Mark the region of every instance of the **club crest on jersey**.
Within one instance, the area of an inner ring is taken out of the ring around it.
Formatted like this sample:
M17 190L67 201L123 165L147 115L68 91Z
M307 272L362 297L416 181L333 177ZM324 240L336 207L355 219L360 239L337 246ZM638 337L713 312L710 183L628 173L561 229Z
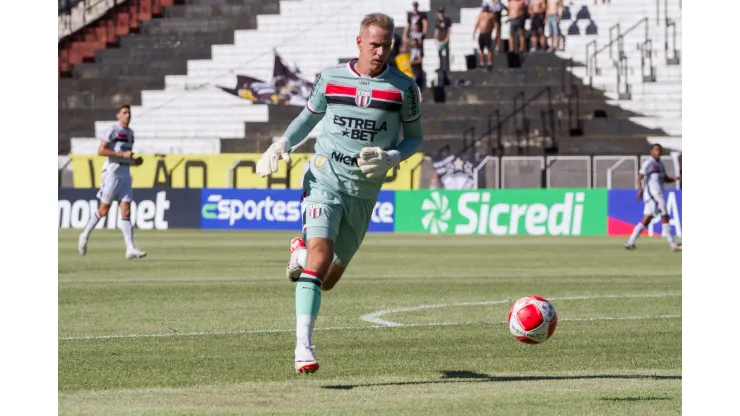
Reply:
M355 101L358 107L366 107L371 103L372 99L372 95L371 91L359 89L359 87L356 92Z
M309 204L307 208L307 214L313 218L317 218L321 215L322 209L322 204Z
M319 154L318 153L314 162L315 166L320 168L321 167L326 163L327 159L327 158L322 155Z

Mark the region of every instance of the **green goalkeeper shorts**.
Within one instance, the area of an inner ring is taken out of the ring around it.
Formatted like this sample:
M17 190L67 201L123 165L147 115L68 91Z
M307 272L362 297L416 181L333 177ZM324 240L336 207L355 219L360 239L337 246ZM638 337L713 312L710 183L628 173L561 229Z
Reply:
M368 228L376 201L351 196L341 192L330 189L306 177L304 181L303 235L305 242L312 238L326 238L332 240L334 245L334 263L346 268L360 246Z

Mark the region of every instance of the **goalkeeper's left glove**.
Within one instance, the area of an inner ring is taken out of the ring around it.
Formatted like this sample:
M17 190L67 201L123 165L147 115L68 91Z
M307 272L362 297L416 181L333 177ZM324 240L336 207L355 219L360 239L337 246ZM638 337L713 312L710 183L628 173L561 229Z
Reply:
M261 157L258 162L256 168L256 173L263 177L268 176L274 173L278 170L278 162L280 158L284 159L287 163L290 160L288 139L283 137L273 143Z
M398 165L401 161L401 154L396 150L385 151L379 147L366 147L361 150L358 159L358 165L364 174L371 179L381 178L385 176L390 169Z

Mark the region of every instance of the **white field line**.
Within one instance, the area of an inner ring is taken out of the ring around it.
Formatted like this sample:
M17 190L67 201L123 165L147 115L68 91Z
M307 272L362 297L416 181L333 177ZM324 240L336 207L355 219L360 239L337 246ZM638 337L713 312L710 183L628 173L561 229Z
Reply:
M446 303L444 304L430 304L414 306L410 307L394 308L376 311L368 314L361 315L360 320L381 326L404 326L404 324L383 319L380 317L389 314L401 312L408 312L427 309L461 306L479 306L501 304L516 301L515 300L501 300L474 302ZM549 298L547 300L580 300L603 299L628 298L643 298L660 297L681 296L681 294L673 293L657 293L653 294L612 295L594 296L557 297Z
M117 339L178 337L257 334L295 332L294 328L288 329L267 329L224 331L207 331L172 333L138 334L120 334L60 337L58 341L93 340ZM360 330L396 327L422 327L457 326L479 324L506 324L506 321L480 321L419 323L405 324L383 320L378 318L383 324L352 326L343 326L314 328L318 331L353 330ZM376 316L381 316L388 313L453 306L473 306L497 304L511 302L507 300L498 300L500 301L471 302L431 305L422 305L415 307L380 311L364 315L360 318L368 322L365 318L371 315ZM657 315L649 316L604 317L576 318L559 318L559 322L619 321L626 320L661 319L679 319L682 315ZM680 294L666 294L626 295L596 296L588 296L561 298L549 298L553 300L567 300L613 298L654 297L681 296Z

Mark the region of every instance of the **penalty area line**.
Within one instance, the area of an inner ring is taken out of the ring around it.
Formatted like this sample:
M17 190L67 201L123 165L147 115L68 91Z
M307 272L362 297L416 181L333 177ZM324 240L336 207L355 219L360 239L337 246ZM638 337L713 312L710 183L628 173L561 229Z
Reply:
M392 308L373 312L360 316L361 320L375 325L391 327L406 326L400 323L383 319L380 317L390 314L402 312L409 312L428 309L432 309L450 307L473 306L481 306L501 304L513 302L516 299L505 299L499 300L473 302L466 302L435 304L427 304L408 307ZM668 297L681 296L681 293L646 293L642 294L588 296L556 297L546 298L551 301L556 300L584 300L607 299L630 298L645 298Z

